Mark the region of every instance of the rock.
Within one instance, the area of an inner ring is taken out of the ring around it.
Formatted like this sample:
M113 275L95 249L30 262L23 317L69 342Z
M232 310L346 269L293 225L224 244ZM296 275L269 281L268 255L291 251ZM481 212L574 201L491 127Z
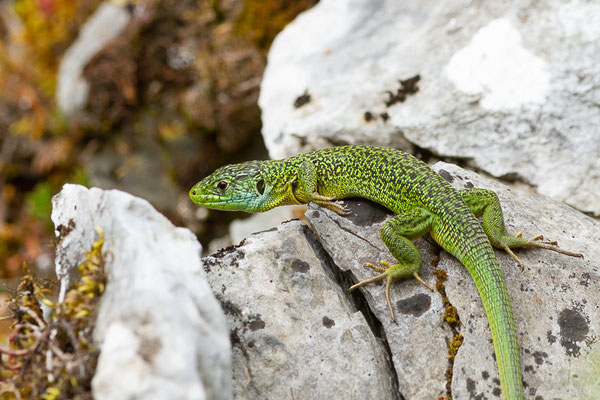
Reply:
M584 260L540 249L527 249L516 252L525 265L524 273L510 256L500 251L496 252L506 279L514 310L527 396L547 398L598 398L600 387L597 381L600 325L600 295L596 289L600 283L600 252L595 244L600 233L600 223L568 207L542 196L519 195L504 186L450 164L438 163L433 167L458 189L475 186L492 189L498 193L502 204L509 233L522 232L527 238L542 233L548 240L557 240L562 248L585 254ZM397 325L392 322L386 305L383 286L369 285L362 289L370 310L381 323L390 348L401 394L409 399L431 399L445 396L446 381L445 372L449 366L447 343L454 337L442 318L444 310L440 294L430 292L413 279L393 284L392 299L396 311ZM455 357L451 389L454 398L493 398L501 395L488 322L479 297L467 270L454 258L440 249L428 236L415 242L423 257L422 278L433 286L432 263L448 274L445 289L449 300L457 309L462 325L459 331L465 338ZM363 267L364 262L395 261L379 237L379 228L388 216L380 207L374 207L364 200L346 201L352 211L347 217L341 217L331 211L311 205L306 215L332 262L355 282L374 276L374 272Z
M65 185L62 191L53 198L52 220L55 224L58 238L56 263L58 276L61 280L61 300L70 284L70 278L96 239L96 227L101 227L105 236L103 250L106 260L105 271L108 278L105 292L102 297L93 338L101 350L97 370L92 384L94 399L231 399L231 352L224 316L207 283L200 262L201 247L192 233L187 229L175 227L146 201L116 190L87 189L77 185Z
M263 213L258 213L253 215L246 219L238 219L231 222L229 229L229 234L231 238L231 242L234 244L240 243L245 238L251 234L257 232L270 229L276 227L285 221L302 216L305 210L305 206L294 206L292 207L278 207Z
M596 59L600 51L600 4L592 1L565 2L553 0L537 4L498 1L486 2L485 9L461 1L408 3L391 0L324 0L299 16L278 35L270 50L259 101L262 110L264 138L271 157L280 158L332 145L347 144L373 144L408 149L413 145L429 150L439 156L464 158L496 177L508 178L536 186L539 192L584 211L600 215L600 112L600 67ZM418 83L408 78L420 76Z
M89 90L89 85L83 77L83 69L92 58L125 29L131 17L126 8L109 2L101 4L95 12L83 26L77 39L65 53L59 67L56 92L57 96L57 102L61 110L68 115L72 115L83 108L87 101Z
M391 351L395 371L403 398L412 399L429 399L445 397L445 373L448 366L446 341L452 337L450 329L443 322L444 309L441 296L431 292L415 280L409 280L400 284L394 285L392 300L396 310L398 324L393 323L387 305L382 284L373 284L363 291L373 317L381 323ZM350 275L353 283L373 277L375 272L363 266L368 262L377 264L378 260L395 261L380 238L380 227L390 214L383 208L363 199L345 202L351 209L351 213L346 217L338 217L327 210L311 205L306 216L315 231L328 255L342 272ZM416 243L424 261L421 274L430 285L435 286L432 274L432 263L438 252L431 241L421 240Z
M523 232L523 237L532 237L542 233L547 240L556 240L561 248L584 254L584 260L541 249L523 249L516 253L526 267L522 273L517 263L504 251L496 251L510 293L521 352L521 358L526 396L546 398L569 398L592 399L600 397L600 384L597 379L599 370L597 362L600 351L600 294L596 289L600 283L600 252L596 244L600 229L600 223L566 206L540 195L522 195L509 189L505 186L453 165L439 162L433 168L447 178L457 190L473 186L494 190L500 198L505 217L506 226L509 233ZM457 398L468 398L484 393L494 393L498 385L494 380L497 375L485 314L472 280L454 258L443 252L439 267L448 272L447 294L461 317L465 340L456 358L453 385Z
M386 348L373 334L363 315L357 311L344 287L337 282L327 256L314 236L302 221L290 221L270 230L252 235L238 246L228 248L202 260L210 283L225 311L233 345L233 390L235 398L243 399L286 398L309 399L396 399L398 391L394 386L394 373L386 359Z
M208 254L213 254L224 248L234 244L238 244L253 233L269 230L275 228L283 222L302 217L306 209L306 205L298 205L289 207L277 207L266 212L258 213L252 215L247 218L241 219L234 219L229 226L229 231L227 235L211 240L207 246ZM196 208L201 211L204 208Z

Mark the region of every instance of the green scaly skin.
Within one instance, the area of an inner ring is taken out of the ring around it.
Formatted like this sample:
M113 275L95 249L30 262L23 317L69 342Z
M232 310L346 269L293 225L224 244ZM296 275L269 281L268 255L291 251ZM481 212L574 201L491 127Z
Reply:
M503 399L523 399L523 391L519 352L510 300L503 276L491 245L506 250L522 265L510 249L530 246L546 248L572 256L582 256L559 249L554 242L540 242L541 237L530 239L506 235L500 203L495 193L481 189L456 190L424 163L409 154L394 149L365 146L343 146L295 156L284 160L254 161L222 167L190 189L190 197L196 204L217 210L238 210L250 212L262 212L281 205L304 204L312 201L343 215L347 210L334 200L353 197L365 198L383 205L397 214L385 223L381 231L383 241L399 263L392 265L382 261L382 267L367 265L381 274L353 286L350 290L381 279L387 279L386 296L391 315L395 319L389 295L390 284L394 280L412 276L417 278L422 263L420 254L411 241L428 233L447 251L460 260L468 270L476 285L488 317L499 371ZM477 218L483 215L483 229Z

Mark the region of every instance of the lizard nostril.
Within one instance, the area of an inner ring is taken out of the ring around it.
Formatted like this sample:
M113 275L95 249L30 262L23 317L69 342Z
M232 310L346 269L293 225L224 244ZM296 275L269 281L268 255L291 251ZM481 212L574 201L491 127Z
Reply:
M197 194L196 191L197 190L192 190L192 195L196 196L195 195Z

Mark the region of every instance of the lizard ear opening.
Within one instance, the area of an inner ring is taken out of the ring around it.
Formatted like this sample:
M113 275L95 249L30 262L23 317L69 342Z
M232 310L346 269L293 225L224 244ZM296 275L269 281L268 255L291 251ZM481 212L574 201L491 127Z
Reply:
M265 187L264 180L262 179L258 181L256 187L257 191L262 195L264 193Z

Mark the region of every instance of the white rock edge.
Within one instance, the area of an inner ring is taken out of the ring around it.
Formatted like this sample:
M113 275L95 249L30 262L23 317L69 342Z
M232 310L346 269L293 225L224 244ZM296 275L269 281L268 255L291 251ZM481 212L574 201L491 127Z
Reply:
M52 219L56 227L72 225L73 229L58 242L56 263L57 275L61 280L61 300L69 284L69 278L97 238L96 227L101 227L105 236L103 251L106 262L107 286L102 297L93 338L102 350L92 384L94 399L231 399L231 349L224 315L207 282L200 262L201 246L190 230L175 227L146 201L117 190L88 189L82 186L67 184L53 199Z

